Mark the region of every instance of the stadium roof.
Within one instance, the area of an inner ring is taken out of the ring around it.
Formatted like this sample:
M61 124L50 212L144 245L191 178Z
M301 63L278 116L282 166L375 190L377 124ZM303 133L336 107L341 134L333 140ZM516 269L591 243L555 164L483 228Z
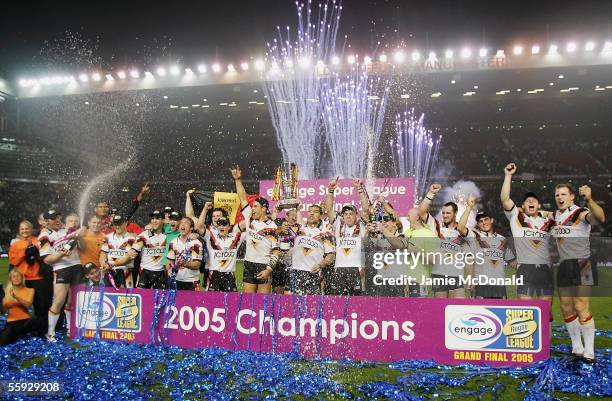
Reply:
M354 54L331 58L329 65L308 59L308 68L314 68L317 74L324 76L336 71L346 71L357 65L365 66L373 75L419 74L434 75L475 71L494 71L561 68L567 67L610 66L612 62L612 41L597 44L593 42L569 42L563 46L551 44L545 48L537 44L527 46L516 45L510 49L472 48L451 49L423 53L418 50L397 49L393 52L361 56ZM304 64L302 60L296 61L286 60L285 66L269 65L262 58L238 63L217 63L188 66L178 64L153 66L141 68L135 66L118 68L111 70L94 70L23 78L19 79L17 93L22 98L71 95L106 92L204 86L227 84L260 83L265 80L290 79Z

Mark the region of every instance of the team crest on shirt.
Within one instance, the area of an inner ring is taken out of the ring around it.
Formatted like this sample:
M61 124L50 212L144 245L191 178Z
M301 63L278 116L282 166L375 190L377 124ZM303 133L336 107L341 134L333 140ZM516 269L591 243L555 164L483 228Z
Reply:
M543 241L533 240L528 240L528 241L532 246L533 248L538 249L545 243Z
M357 247L357 241L353 238L346 238L346 237L340 239L339 244L338 244L340 249L341 249L345 256L348 256L355 247Z
M198 258L199 254L200 248L198 244L194 244L191 249L191 257L194 258Z
M302 247L302 251L304 255L305 256L311 255L309 254L312 253L313 249L313 248L306 247Z

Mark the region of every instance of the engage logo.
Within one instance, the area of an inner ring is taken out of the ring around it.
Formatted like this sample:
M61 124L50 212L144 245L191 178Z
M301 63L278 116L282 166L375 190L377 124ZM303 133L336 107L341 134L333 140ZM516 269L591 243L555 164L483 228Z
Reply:
M95 329L98 323L100 328L101 328L109 324L115 315L115 304L105 295L102 299L102 303L100 306L99 297L100 293L93 293L79 292L77 299L76 318L76 324L78 328L82 328Z
M475 350L485 348L497 340L502 333L502 329L503 325L499 317L482 307L465 305L448 305L445 310L445 344L448 349Z
M140 332L142 324L142 300L140 294L122 294L112 293L104 294L101 304L99 301L101 295L96 292L82 291L77 294L76 315L76 328L95 329L98 327L107 331L128 332Z
M457 317L450 322L448 328L451 333L462 340L469 341L485 341L498 336L501 328L501 324L496 318L489 315L481 314L473 314L469 313L458 317Z

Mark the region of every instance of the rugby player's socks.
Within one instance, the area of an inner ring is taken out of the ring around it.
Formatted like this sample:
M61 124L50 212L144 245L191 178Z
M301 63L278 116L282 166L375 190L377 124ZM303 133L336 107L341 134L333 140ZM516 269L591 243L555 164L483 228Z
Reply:
M584 342L584 354L583 354L585 358L593 359L595 358L594 349L595 327L594 320L591 314L585 319L580 319L580 329Z
M572 353L578 355L582 355L584 352L584 347L582 343L581 334L581 325L578 318L577 314L574 314L564 319L571 341L572 345Z
M67 336L70 336L70 332L71 312L70 310L64 310L66 323L67 332Z
M55 327L59 319L60 315L55 313L50 310L49 309L48 318L48 331L47 335L50 336L55 336Z

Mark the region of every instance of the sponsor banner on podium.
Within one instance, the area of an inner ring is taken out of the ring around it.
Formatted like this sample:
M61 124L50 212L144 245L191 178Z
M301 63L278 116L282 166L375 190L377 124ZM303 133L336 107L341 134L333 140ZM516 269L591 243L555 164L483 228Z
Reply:
M406 178L378 178L374 180L373 185L368 181L365 186L372 201L382 194L393 206L400 216L405 216L413 204L414 192L414 182L412 177ZM319 204L326 199L329 180L298 180L298 197L304 209L313 204ZM340 208L345 204L352 204L360 208L359 194L353 184L353 179L339 179L335 194L335 207ZM259 194L270 200L270 208L274 208L277 202L271 199L273 192L274 180L261 180L259 188Z
M174 304L160 314L152 342L151 325L154 320L155 290L130 289L126 290L105 289L101 304L99 294L78 286L72 294L76 313L72 314L71 331L72 335L93 338L98 330L100 339L144 344L166 339L163 344L189 348L218 347L231 350L250 350L258 352L297 352L306 358L327 358L387 362L405 360L433 360L439 363L454 364L471 363L498 366L523 366L547 359L549 355L549 305L546 301L396 298L382 297L295 296L291 295L177 291Z

